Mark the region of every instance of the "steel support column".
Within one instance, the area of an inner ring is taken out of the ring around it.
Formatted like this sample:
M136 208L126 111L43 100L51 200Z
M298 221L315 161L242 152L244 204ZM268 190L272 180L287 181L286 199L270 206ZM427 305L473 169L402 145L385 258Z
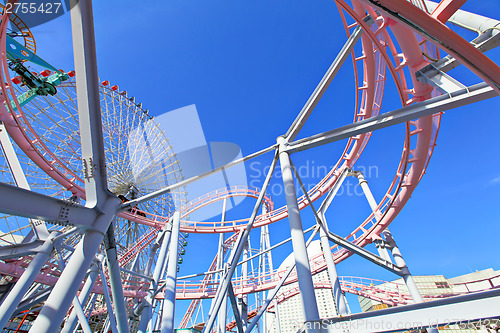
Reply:
M169 248L167 272L165 290L165 295L162 308L161 333L173 333L174 331L175 296L176 291L177 273L178 247L179 239L180 218L180 214L177 210L173 215L172 235Z
M235 296L234 291L233 285L230 283L227 290L229 301L230 299L231 307L232 307L235 320L238 333L244 333L244 330L242 324L243 320L242 319L238 305L238 303Z
M378 205L371 191L363 174L358 171L352 173L357 177L359 184L362 189L365 196L373 213L373 214L377 214ZM390 257L385 244L384 240L382 238L374 240L374 242L377 250L380 256L390 262L392 261L391 257ZM379 216L374 216L377 217Z
M98 260L98 262L94 262L89 269L89 274L85 283L78 297L79 301L82 305L86 303L91 293L93 287L96 281L99 274L99 268L100 262L103 258L102 254ZM77 319L77 315L74 309L70 314L65 323L60 333L72 333L78 325Z
M260 318L267 309L271 301L275 300L275 305L276 311L278 305L276 300L276 296L281 288L284 284L291 273L296 266L296 263L293 263L287 270L281 278L279 282L273 289L268 292L268 296L263 306L259 310L256 315L246 329L246 333L252 332L252 330L260 319ZM315 228L314 231L309 238L306 244L306 248L310 244L318 232L318 228ZM279 322L279 317L277 317L277 332L279 333L280 329Z
M342 185L350 170L346 168L342 171L334 185L325 198L317 212L323 224L324 228L320 228L320 237L323 253L325 260L330 281L332 286L336 307L336 311L337 315L344 315L348 313L346 301L341 289L337 271L336 269L332 252L328 237L325 231L328 231L328 225L326 219L325 214Z
M405 261L402 256L400 251L396 244L393 237L391 233L387 228L382 233L385 238L387 243L391 249L393 257L396 263L399 267L403 267L404 274L402 276L405 282L410 294L415 302L416 303L424 302L414 280L410 273Z
M87 230L77 246L72 256L33 325L32 332L56 332L59 328L91 262L94 258L105 233L115 216L120 200L112 195L107 189L104 145L100 107L100 97L98 87L97 64L95 50L92 7L91 1L79 1L71 10L71 16L75 65L77 76L76 81L80 132L86 194L86 206L93 209L94 214L98 213L97 217L89 221L92 227Z
M114 221L109 226L104 239L106 248L106 258L113 302L116 316L118 332L121 333L129 333L128 315L125 303L121 276L121 272L117 255L116 243L114 233Z
M397 266L401 268L402 272L401 276L402 276L408 289L411 296L415 303L420 303L424 301L419 291L413 278L410 273L408 268L388 228L386 228L382 233L387 243L391 249L393 257ZM377 214L378 206L370 189L368 185L366 180L361 172L355 172L367 200L374 214ZM437 329L433 328L428 328L428 333L437 333ZM385 255L381 247L376 247L381 249L381 255ZM385 250L385 243L384 248Z
M215 299L214 305L209 313L209 317L206 325L203 329L203 333L211 332L216 315L215 314L219 311L223 298L224 298L232 277L237 266L236 264L242 253L247 238L253 226L263 199L276 165L278 157L278 152L276 152L263 185L256 203L253 209L250 219L236 244L234 254L231 258L229 264L230 265L228 270L219 286Z
M21 188L28 190L30 190L30 187L13 146L6 129L2 121L0 121L0 145L3 151L11 172L16 185ZM45 241L49 235L48 230L44 221L34 219L30 219L30 223L31 223L38 238Z
M164 229L157 239L153 248L160 248L156 264L150 284L147 295L144 299L143 304L138 307L135 314L141 316L138 333L145 333L152 320L152 309L154 296L158 289L159 282L164 272L163 268L167 258L167 252L170 240L172 225L172 219L170 219L169 223L165 225ZM151 253L151 257L154 257L155 250L152 249Z
M241 317L243 330L245 330L247 326L248 314L248 296L245 294L240 294L238 297L238 308ZM242 290L243 290L248 278L248 260L242 264L241 273L241 286ZM242 258L243 261L247 260L248 258L249 239L247 239L245 249L244 247Z
M279 137L277 141L279 145L279 156L288 213L288 217L291 233L293 250L295 259L299 287L303 310L304 320L307 321L319 319L319 314L317 306L307 251L297 199L296 191L289 156L285 149L286 142L284 137Z
M386 239L387 243L392 250L393 255L396 265L402 268L402 276L406 283L409 291L413 299L416 303L423 302L423 300L419 292L413 279L410 274L406 264L389 230L385 229L382 233ZM368 185L366 180L361 172L355 172L357 177L367 200L374 214L378 213L377 212L378 206L370 189Z
M336 306L336 315L347 315L347 307L344 300L339 280L337 271L335 265L328 237L323 228L320 228L320 237L323 253L325 260L330 281L332 285L333 292ZM323 222L326 228L326 221L323 216Z
M54 248L53 239L55 235L53 232L46 241L43 246L35 256L19 279L5 298L0 306L0 328L3 328L10 319L16 308L21 301L23 297L28 290L38 274L39 274L42 268L49 258Z
M219 273L219 282L221 282L223 278L225 273L223 269L224 265L224 252L225 234L220 232L219 237L219 242L217 258L217 269L221 270L221 273ZM224 297L224 299L219 310L218 315L218 324L217 333L226 333L227 309L227 297ZM221 220L221 225L224 226L226 218L227 202L227 198L224 198L223 205Z
M33 327L36 327L36 332L54 332L59 329L61 323L81 283L90 264L94 258L97 251L103 239L103 232L88 229L76 247L76 248L66 267L59 278L52 292L34 323ZM107 206L102 214L95 220L95 225L108 226L114 217L115 208L119 202L119 198L114 200L111 199L107 201Z
M112 333L118 333L117 327L116 320L114 316L111 297L109 291L105 273L104 261L102 260L100 264L100 276L103 288L103 291L106 305L108 314L108 321L106 327L107 325L107 327L106 331L107 333L110 327L112 331Z

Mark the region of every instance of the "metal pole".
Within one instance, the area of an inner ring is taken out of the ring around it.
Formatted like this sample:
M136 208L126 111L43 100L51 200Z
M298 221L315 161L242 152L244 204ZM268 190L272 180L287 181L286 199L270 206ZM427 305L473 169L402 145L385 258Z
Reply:
M82 306L79 301L77 297L75 295L73 302L73 310L78 318L81 327L83 332L86 333L92 333L92 331L90 327L87 319L83 310Z
M86 303L99 274L99 268L98 263L94 262L89 269L89 274L85 283L78 297L79 302L82 304ZM74 331L78 323L77 320L77 315L75 311L72 311L62 329L60 333L70 333ZM100 255L99 262L104 258Z
M240 235L241 235L240 241L236 244L234 255L231 257L228 270L224 277L223 281L219 286L216 297L215 296L216 301L213 307L209 313L209 317L207 323L203 329L203 333L211 332L215 318L214 314L218 312L232 277L237 266L236 264L243 250L245 244L244 244L251 230L256 218L263 199L276 165L278 157L278 152L276 152L258 198L256 203L253 209L252 214L244 230Z
M375 244L376 248L378 252L381 257L389 262L392 262L392 260L387 249L387 245L383 239L381 237L380 239L376 239L373 241Z
M100 94L98 86L99 78L98 79L93 17L92 1L72 1L74 5L71 10L71 19L75 68L77 73L76 80L79 124L83 167L85 183L86 206L102 208L106 200L111 194L107 188L106 159L100 105ZM107 230L108 225L106 225L103 231Z
M238 298L238 309L241 317L243 330L247 327L248 315L247 310L248 312L248 296L245 294L240 294ZM241 286L242 290L243 290L248 278L248 261L242 265L241 272ZM245 261L248 257L249 238L247 239L245 248L244 249L242 257Z
M41 249L35 256L19 279L5 298L0 306L0 328L3 328L10 319L16 308L29 288L32 284L36 277L40 272L43 266L49 258L54 248L52 241L56 233L52 233L46 241Z
M238 307L237 301L235 296L233 287L231 283L230 283L228 287L227 291L232 308L237 328L238 333L242 333L244 332L242 324L242 321Z
M402 276L411 295L415 303L421 303L423 300L414 280L410 273L408 268L389 230L386 228L382 233L385 238L387 243L392 249L392 253L396 265L402 269ZM361 172L355 172L363 191L374 214L376 214L378 206L364 176L363 176ZM383 249L381 246L377 246L381 257L388 256L385 244L383 244ZM428 328L428 333L438 333L437 329L432 328Z
M75 295L72 302L73 306L73 310L77 317L79 321L81 327L84 333L92 333L92 331L89 325L87 317L86 317L81 303L77 296ZM65 268L65 262L63 256L58 252L58 247L59 246L55 245L55 249L56 253L55 257L61 271Z
M377 208L378 210L378 205L368 185L366 180L363 175L360 171L356 171L352 173L358 178L359 184L363 191L371 209L376 218L378 213ZM374 241L377 250L380 256L386 260L392 262L384 242L381 238Z
M2 121L0 121L0 145L4 153L5 158L8 164L15 183L19 187L25 189L30 190L30 187L13 146L6 129ZM30 219L30 222L36 235L39 239L44 240L48 238L49 234L48 230L46 226L45 221L40 220Z
M285 135L288 141L293 141L316 106L345 61L351 53L354 47L360 38L363 31L361 27L358 26L353 32L344 45L334 60L318 85L298 115Z
M276 329L276 333L281 333L281 326L279 313L278 302L276 298L274 300L275 311Z
M57 332L77 291L86 272L97 251L110 224L115 216L116 210L120 203L119 199L111 195L107 188L105 157L100 109L100 100L98 86L97 66L91 1L80 1L72 8L71 13L75 66L77 74L77 92L80 134L82 145L82 158L85 170L86 206L90 208L99 208L99 214L92 222L92 228L87 229L63 272L34 323L32 327L32 332Z
M262 307L261 307L256 315L252 320L252 321L248 326L245 333L251 332L262 315L266 310L272 300L276 300L276 296L279 290L283 285L293 270L296 266L295 262L289 267L285 273L281 278L279 282L268 294L266 301ZM309 238L306 245L307 246L309 245L316 235L318 231L318 228L317 227ZM275 306L277 309L277 302Z
M180 213L176 211L173 216L172 234L169 249L169 257L168 261L166 282L165 289L165 295L162 310L161 329L161 333L174 333L174 323L175 301L177 271L178 247L179 239L180 217Z
M285 150L285 138L279 136L278 141L280 154L279 155L288 212L288 218L291 230L292 244L295 258L300 294L299 294L302 302L304 319L306 321L319 320L319 315L315 295L313 282L310 269L308 256L305 242L300 214L297 201L296 191L291 168L289 155Z
M138 333L146 333L148 325L152 318L152 307L154 296L158 288L159 281L162 276L164 271L163 269L165 261L166 261L168 245L169 245L172 227L171 223L173 219L170 219L169 223L165 225L163 232L159 235L157 240L153 246L153 247L158 248L157 244L161 242L160 250L155 268L153 273L153 277L148 291L148 295L145 297L143 306L139 306L139 307L136 311L135 315L141 315L141 318L139 326ZM154 257L154 251L151 252L152 257Z
M108 328L110 325L112 332L113 333L117 333L117 326L113 311L111 298L110 296L108 287L105 274L104 262L102 259L100 266L100 275L103 288L104 296L107 308L108 316ZM107 333L109 328L105 331Z
M420 293L413 278L410 274L409 270L403 258L399 249L396 244L392 235L388 229L383 230L383 234L388 244L391 248L392 252L396 265L402 267L404 272L403 278L406 284L410 294L412 297L415 303L419 303L423 302L423 298L422 298Z
M121 272L117 256L116 244L114 234L114 225L113 221L109 226L105 239L106 251L106 256L112 296L113 300L117 323L118 333L129 333L128 316L127 310L126 308L121 277Z
M347 315L347 307L344 300L335 265L333 256L330 245L329 240L323 228L320 228L320 236L323 253L327 267L328 274L331 282L335 301L337 315ZM325 228L327 227L326 219L323 214L322 218Z
M217 269L221 270L221 273L219 275L219 282L222 282L225 273L223 269L224 265L224 250L225 234L220 232L219 237L219 245L217 259ZM224 298L218 313L218 333L226 333L227 309L227 298L224 294ZM221 222L222 226L224 226L226 217L227 201L226 197L223 202L223 207L222 211Z
M321 133L302 139L290 143L286 149L290 154L296 152L309 149L351 137L415 119L439 112L456 109L461 106L498 96L498 93L486 83L483 82L452 93L448 95L443 95L426 100L421 102L408 105L397 110L391 111L356 122L328 131Z

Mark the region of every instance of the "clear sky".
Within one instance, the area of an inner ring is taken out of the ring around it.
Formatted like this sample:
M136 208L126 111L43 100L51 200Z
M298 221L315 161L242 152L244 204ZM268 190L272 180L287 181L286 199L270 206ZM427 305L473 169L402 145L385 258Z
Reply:
M325 0L299 1L170 0L166 1L94 1L95 27L100 77L118 85L157 116L195 103L207 142L229 142L238 144L244 156L268 146L287 130L346 39L334 1ZM487 268L500 269L498 233L500 188L500 115L499 98L446 112L443 116L436 149L425 175L407 205L390 227L413 275L440 274L451 277ZM375 132L357 165L369 171L367 177L375 197L381 199L395 173L403 146L405 128L401 125ZM348 60L301 132L301 138L352 122L354 99L352 65ZM68 15L33 29L40 55L57 67L71 69L73 65L69 19ZM346 191L333 204L327 216L332 230L344 236L368 215L370 208L363 197L356 195L348 196ZM323 166L331 166L337 161L346 142L341 142L292 156L296 166L307 166L306 184L313 185L319 178ZM192 235L180 275L198 272L207 269L215 253L216 237ZM395 276L361 259L353 257L337 266L339 274L393 280ZM463 8L485 15L500 13L500 2L469 0ZM248 181L257 186L263 180L261 169L272 160L269 154L246 166ZM390 111L401 106L393 84L388 78L382 112ZM287 222L271 225L271 244L290 236ZM229 217L249 217L254 201L246 201L229 212ZM478 83L478 79L462 67L450 73L466 84ZM289 247L275 253L276 267L290 251ZM314 223L308 210L303 213L303 223L306 228ZM500 52L495 50L488 53L493 60L500 61ZM284 204L283 196L273 196L277 208ZM458 30L471 40L474 34ZM281 181L275 176L271 186ZM256 235L251 243L258 244ZM181 303L179 312L186 308Z

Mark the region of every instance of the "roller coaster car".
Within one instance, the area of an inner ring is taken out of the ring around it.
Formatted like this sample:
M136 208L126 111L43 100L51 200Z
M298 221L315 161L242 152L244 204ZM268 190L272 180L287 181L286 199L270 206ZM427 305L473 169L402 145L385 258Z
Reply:
M120 194L119 196L118 194L118 198L122 200L122 204L130 200L124 196ZM139 210L135 210L135 213L140 216L145 217L146 217L146 214L143 212ZM127 210L130 212L134 212L132 208L131 208Z
M36 76L25 67L20 59L16 59L9 63L9 68L13 71L17 73L22 79L24 84L30 88L36 91L37 94L43 96L50 95L54 96L57 92L56 87L51 83L48 82L44 79Z

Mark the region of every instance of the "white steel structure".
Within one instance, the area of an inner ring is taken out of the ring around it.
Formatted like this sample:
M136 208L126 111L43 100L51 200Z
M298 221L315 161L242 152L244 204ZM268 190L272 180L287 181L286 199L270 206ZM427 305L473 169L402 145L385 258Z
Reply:
M353 0L350 5L343 0L335 0L347 35L345 44L287 132L264 149L200 175L183 180L174 151L166 137L137 101L106 81L98 82L91 0L80 0L71 10L75 73L60 71L36 56L29 32L7 9L3 14L0 29L1 72L0 134L3 156L0 190L3 233L0 237L0 269L3 299L0 308L0 327L26 322L32 332L93 332L174 332L176 300L194 300L180 326L185 328L201 299L211 298L210 311L200 328L206 333L236 329L239 333L267 328L263 315L271 305L279 317L278 296L283 285L296 283L303 323L301 332L391 332L402 319L416 324L412 328L436 332L436 326L456 315L458 321L500 317L500 289L495 289L425 302L391 233L388 228L411 196L423 176L434 150L442 112L497 96L500 92L500 67L482 52L498 45L500 22L460 11L463 0L442 0L439 4L417 0ZM376 200L356 163L374 130L405 123L405 139L397 172L381 200ZM354 60L356 105L353 123L301 139L297 136L343 64L350 57ZM191 203L185 203L184 186L267 153L275 153L260 189L233 187L210 192ZM347 235L339 236L325 214L346 177L358 181L372 212ZM296 153L345 139L347 146L331 170L312 189L306 189L292 161ZM177 266L183 259L186 233L220 234L218 254L207 272L177 278ZM335 265L355 254L403 278L407 292L383 287L384 283L339 277ZM349 292L399 306L369 313L351 314L342 292ZM316 276L326 270L328 279L321 287L330 289L335 301L335 317L324 319L314 292ZM257 199L249 218L226 220L226 202L237 195ZM284 270L274 270L270 250L288 242L292 243L294 264ZM189 221L189 214L216 201L223 201L222 221ZM279 163L286 205L276 208L266 192ZM386 77L394 81L402 107L388 112L381 107ZM468 87L446 73L461 64L484 81ZM287 219L291 237L271 245L268 224ZM471 43L446 26L447 21L480 33ZM10 19L27 37L19 44L7 33ZM311 209L316 223L310 229L303 230L302 209ZM45 68L37 78L22 65L29 61ZM317 237L321 242L322 253L308 255L307 247ZM258 227L261 247L255 252L248 237ZM376 255L364 247L375 243ZM248 306L255 294L255 308ZM227 319L231 311L235 321Z

